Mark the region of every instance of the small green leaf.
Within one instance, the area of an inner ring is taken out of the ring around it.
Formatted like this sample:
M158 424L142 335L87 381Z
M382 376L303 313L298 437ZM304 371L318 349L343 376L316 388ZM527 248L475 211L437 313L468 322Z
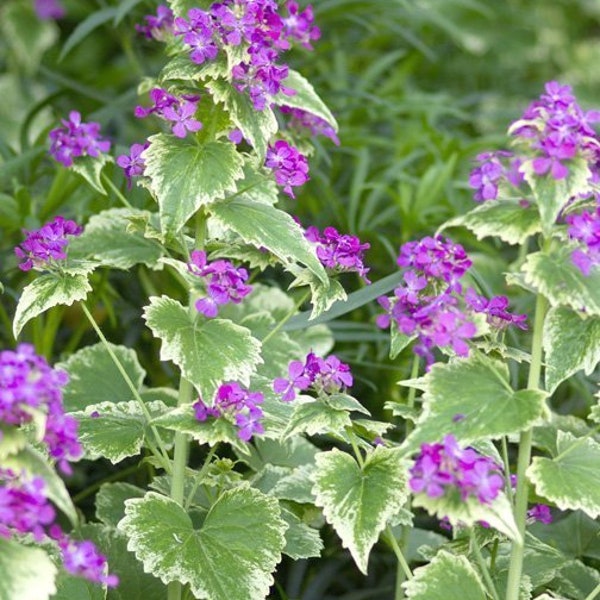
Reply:
M305 269L300 272L290 286L291 287L310 286L311 294L311 302L313 307L308 320L311 321L316 320L338 302L343 302L347 300L347 295L343 287L338 281L334 279L324 282L320 279L312 272Z
M190 217L202 206L209 205L236 191L236 180L243 178L243 158L231 143L212 141L200 145L189 139L179 139L172 135L159 134L149 137L150 146L144 153L146 165L145 174L150 180L149 187L156 197L159 205L161 228L164 234L176 235L182 228Z
M88 406L105 402L124 402L135 399L125 380L113 361L103 343L99 343L84 348L71 355L66 362L57 364L56 368L66 371L69 375L69 381L64 390L63 397L64 406L67 412L83 410ZM140 364L134 350L126 347L109 344L112 351L133 384L136 390L140 390L146 373Z
M546 252L542 251L529 255L522 268L526 284L527 284L546 297L552 306L567 306L576 311L582 311L589 315L600 315L600 269L592 269L590 275L586 276L572 263L571 256L572 248L568 245L563 245L557 249Z
M146 491L133 485L122 482L115 483L106 483L101 486L95 498L96 512L96 517L106 525L116 527L119 522L125 515L125 500L132 498L141 498L145 495Z
M414 600L486 600L487 596L482 582L478 573L464 556L456 556L441 550L430 563L415 570L413 579L402 584L405 590L407 598Z
M402 333L399 329L395 321L392 321L390 331L390 347L389 358L393 360L417 337L414 335L409 336Z
M225 381L238 381L247 385L258 364L262 362L260 355L260 342L251 336L249 330L224 319L205 319L200 314L197 318L178 302L169 297L150 297L150 305L144 308L144 318L155 337L162 339L161 360L172 360L182 371L183 376L196 386L202 398L208 402L213 396L217 386Z
M41 549L24 546L16 542L0 537L0 600L48 600L56 591L55 580L57 569L47 554Z
M369 554L374 544L392 516L399 512L405 502L408 495L406 472L407 468L396 449L378 447L367 456L362 467L358 465L353 457L336 449L318 454L316 458L315 485L313 491L316 496L316 505L322 507L327 522L331 524L341 539L344 547L348 548L361 572L366 574Z
M267 204L247 199L243 194L231 200L213 204L209 208L212 218L225 228L235 231L245 242L260 247L264 247L281 259L284 263L291 260L306 265L323 283L328 283L328 278L310 243L306 239L300 226L285 212Z
M314 495L312 491L315 466L314 462L293 468L266 464L252 482L252 485L264 493L270 494L281 500L286 500L301 504L314 504Z
M100 261L102 265L118 269L127 270L137 264L144 264L150 268L154 267L163 253L163 247L155 240L145 238L140 231L132 231L128 228L133 218L143 218L150 215L150 212L124 208L108 209L91 217L85 228L84 232L70 242L69 251L69 257L93 258Z
M521 245L532 235L540 232L541 228L540 217L536 205L522 206L519 201L511 200L496 200L484 202L466 214L458 217L446 223L445 227L458 226L464 226L474 233L479 240L491 236L500 238L504 242L515 245Z
M89 15L86 19L79 23L66 41L62 49L58 61L62 61L71 50L88 36L93 31L97 28L115 17L117 12L117 8L111 7L98 10Z
M342 436L347 428L352 426L352 422L347 411L334 408L321 400L316 400L297 404L286 428L282 435L283 441L302 432L308 435L327 434Z
M539 495L553 502L562 510L582 510L592 518L597 518L600 514L600 471L597 467L600 463L600 444L592 439L588 438L577 438L569 433L558 431L557 436L557 445L558 455L554 458L534 457L532 463L527 471L528 476L534 484Z
M558 385L575 373L583 369L586 375L591 375L600 360L600 316L589 316L576 312L564 307L558 307L550 310L545 320L543 341L546 365L545 378L547 391L552 394Z
M71 575L64 570L59 573L55 583L57 590L50 600L107 600L107 591L105 587L77 576Z
M546 393L539 390L523 390L515 391L510 387L508 368L505 363L477 353L466 359L456 358L447 363L435 363L424 377L416 380L400 382L404 385L424 390L422 413L413 432L402 445L406 452L414 452L421 443L438 441L451 432L461 442L470 442L487 438L497 438L528 429L539 420L547 417L548 411L545 403Z
M280 560L286 525L281 519L277 500L267 496L254 489L240 487L224 492L211 507L200 527L195 528L187 512L172 499L149 491L143 499L126 500L126 516L118 526L129 538L128 548L144 563L145 570L161 578L164 583L175 581L190 585L192 593L197 597L212 600L264 600L273 581L271 574Z
M65 271L61 273L50 273L39 276L31 283L25 287L18 302L13 323L13 333L16 339L25 325L32 319L56 305L71 305L75 302L85 300L88 294L92 289L88 281L87 273L70 273Z
M98 157L84 156L76 158L73 163L70 169L83 177L91 187L106 197L107 193L101 180L101 174L104 167L108 162L112 162L112 158L104 154L100 154Z
M285 546L282 553L295 560L315 557L319 557L323 548L323 543L318 531L304 523L294 513L282 507L281 516L288 526L288 528L285 533Z

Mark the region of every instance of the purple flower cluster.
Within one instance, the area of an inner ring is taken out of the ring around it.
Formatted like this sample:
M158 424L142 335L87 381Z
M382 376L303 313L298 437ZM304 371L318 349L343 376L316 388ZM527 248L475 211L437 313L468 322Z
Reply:
M39 19L44 20L60 19L65 16L66 12L60 0L34 0L34 9Z
M431 498L440 498L458 492L463 501L471 497L476 497L481 504L489 504L498 496L504 484L501 466L489 457L483 456L471 448L461 449L453 435L447 435L444 439L442 444L423 444L413 466L410 470L409 484L413 493L418 494L424 493Z
M66 473L72 472L68 462L78 459L82 454L82 449L77 437L78 422L72 417L65 414L62 399L62 389L68 381L68 376L65 372L52 369L43 357L36 355L32 345L20 344L15 351L7 350L0 352L0 422L10 425L17 426L32 421L34 413L42 413L45 417L45 431L43 440L51 457L56 459L61 470Z
M264 428L262 424L263 411L258 405L262 403L265 397L259 392L252 392L243 388L237 382L227 382L218 387L212 406L207 405L200 397L193 405L196 419L201 422L206 421L209 417L218 418L229 416L234 418L235 424L238 429L238 437L242 440L247 442L256 434L264 434Z
M144 144L134 143L130 148L130 153L118 156L116 160L117 165L123 168L128 185L128 188L131 188L133 177L142 176L145 170L145 163L144 158L140 155L150 146L149 141Z
M469 185L476 190L474 196L475 202L482 202L490 200L495 200L498 196L498 188L500 184L506 181L516 188L520 186L524 179L523 174L519 171L522 161L511 152L505 151L498 151L494 152L487 152L479 154L476 158L478 165L471 171L469 179Z
M79 236L83 229L73 221L65 219L61 216L57 216L54 220L37 230L32 231L22 230L26 237L25 241L19 246L15 247L15 255L24 261L18 267L25 272L34 268L47 269L55 261L61 261L67 258L65 250L68 244L67 236Z
M288 366L288 379L282 378L276 378L273 383L273 390L282 396L283 401L290 402L296 398L296 391L304 391L312 388L317 394L322 393L331 394L352 386L353 380L349 365L340 361L335 355L331 355L325 359L317 356L311 352L306 357L305 361L292 361Z
M99 157L101 152L108 152L111 146L110 142L100 137L100 124L95 122L85 123L81 122L81 114L77 111L70 111L68 120L61 120L63 126L50 130L49 137L51 141L50 153L55 159L66 167L72 166L74 159L83 156Z
M600 111L583 111L578 104L570 86L563 86L557 82L552 81L545 84L545 92L527 108L521 119L514 124L511 133L524 142L536 153L532 163L533 171L539 176L550 174L553 179L558 180L566 178L569 173L568 161L580 155L593 162L597 161L600 143L592 126L594 122L600 121Z
M367 284L371 282L365 277L370 269L365 267L363 260L364 251L370 248L370 243L361 243L358 237L350 235L342 235L333 227L326 227L321 234L316 227L312 226L307 228L305 235L307 239L317 245L316 250L317 256L325 267L340 272L357 272Z
M511 323L523 328L525 316L513 316L506 312L507 300L502 295L489 301L470 291L463 298L463 288L460 280L472 265L462 246L439 237L426 237L419 241L408 242L401 247L397 263L408 270L403 274L404 284L396 288L392 298L381 297L377 300L386 312L377 318L378 327L387 328L393 321L403 335L418 337L418 341L414 348L415 353L425 358L429 366L434 360L433 347L451 347L458 356L469 356L469 346L466 340L475 336L477 329L472 319L472 312L482 312L487 315L489 323L498 330ZM459 305L463 301L468 309L465 313Z
M173 33L174 21L174 17L173 13L169 7L161 4L157 8L156 15L147 15L144 17L145 23L142 25L136 24L135 28L137 32L142 34L148 39L154 39L158 41L164 41L168 35Z
M207 296L198 300L195 305L196 309L208 318L216 317L218 313L218 306L230 303L240 303L244 297L252 291L252 287L245 284L248 278L248 272L243 268L236 268L231 262L221 259L208 263L205 251L194 250L191 254L188 266L189 271L195 275L206 279L206 290Z
M197 64L214 60L223 47L246 45L248 58L232 67L233 84L239 92L247 91L256 110L263 110L275 95L281 92L290 95L296 92L285 87L282 82L287 78L289 70L286 65L278 64L281 51L288 49L292 43L297 42L310 50L312 41L320 36L319 29L313 26L313 12L310 6L299 12L298 3L291 1L287 3L287 16L281 16L278 12L278 3L274 0L224 0L212 3L207 12L198 8L189 9L187 18L176 18L174 24L174 34L182 37L184 45L189 48L191 60Z
M572 256L572 260L575 265L585 276L589 276L592 268L600 264L600 207L594 212L583 211L581 214L568 215L565 220L568 225L568 234L571 239L579 243L579 248L573 251Z
M273 170L277 185L282 186L285 193L294 198L295 197L292 187L302 186L309 179L308 172L309 168L307 159L293 146L283 140L279 140L268 147L265 160L265 166Z
M289 127L296 130L300 130L307 129L312 136L322 135L332 140L339 147L340 141L333 127L326 121L320 117L304 110L283 105L280 108L281 113L290 115Z
M175 96L161 88L157 87L152 89L149 94L150 98L154 104L148 108L140 106L135 107L134 113L137 118L144 118L152 114L172 123L172 133L179 138L185 138L188 132L198 132L202 127L202 123L195 118L195 116L200 98L196 95L184 95L180 97Z

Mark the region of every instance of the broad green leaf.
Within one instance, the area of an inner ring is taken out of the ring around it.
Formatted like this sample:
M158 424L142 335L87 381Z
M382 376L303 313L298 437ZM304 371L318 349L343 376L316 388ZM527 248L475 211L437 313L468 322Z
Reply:
M306 239L300 226L287 213L272 206L246 198L242 194L228 201L212 204L209 208L212 218L219 222L223 227L235 231L246 243L265 248L274 254L284 262L295 261L303 264L322 281L327 284L328 278L310 243Z
M592 269L590 275L586 276L572 263L571 256L572 248L568 245L564 245L557 249L547 252L542 251L529 255L522 268L524 274L525 282L548 299L552 306L567 306L576 311L582 311L591 316L600 314L600 269Z
M126 516L118 526L129 538L128 548L144 563L145 570L161 578L165 584L175 580L189 585L195 597L211 600L264 600L273 581L271 574L280 560L286 525L281 519L277 500L250 488L236 488L223 493L211 507L200 527L196 529L185 509L169 498L150 491L143 499L134 499L126 501Z
M260 161L263 162L269 142L278 129L278 124L272 109L268 106L262 111L256 111L248 94L241 94L234 89L229 82L219 79L208 82L207 87L216 102L220 102L224 104L235 126L241 131L245 138L256 151Z
M2 463L2 467L12 469L16 472L24 471L31 476L39 476L43 478L46 484L45 492L47 496L56 506L60 510L66 515L73 526L77 525L79 520L76 510L69 493L64 482L50 465L43 455L37 450L31 447L27 447L17 453L3 458Z
M461 494L457 491L438 498L432 498L424 494L416 494L413 498L413 506L425 508L431 514L440 519L447 517L451 524L456 527L460 525L471 526L481 521L486 521L492 527L503 533L508 537L514 540L521 539L513 514L511 503L502 492L490 504L483 504L475 497L461 498Z
M71 305L75 302L85 300L88 294L92 289L88 281L87 274L81 273L70 273L65 271L61 273L50 273L41 275L25 287L18 302L13 323L13 333L16 339L25 325L32 319L57 305Z
M600 463L600 444L592 439L588 438L577 438L569 433L558 431L557 438L557 445L558 455L552 459L544 457L534 457L532 463L526 473L534 484L538 494L554 503L562 510L582 510L592 518L597 518L600 514L600 471L597 467Z
M142 218L150 213L133 209L123 208L117 208L104 211L91 217L81 236L75 238L70 242L69 251L70 257L93 258L100 261L102 265L114 268L126 270L137 264L144 264L150 268L154 267L163 253L163 247L155 240L145 238L141 231L131 231L129 227L132 218Z
M106 483L101 486L95 498L96 513L96 517L106 525L116 527L119 522L125 515L125 500L132 498L140 498L144 496L146 492L142 489L128 483L122 482Z
M325 313L338 302L343 302L347 300L347 295L343 287L338 281L334 279L324 282L320 279L312 272L306 269L301 271L289 287L310 286L311 294L311 302L313 306L309 319L311 321L318 319L320 315Z
M515 391L510 387L508 367L504 363L481 354L474 354L467 359L457 358L447 363L435 363L427 374L420 379L401 382L401 384L423 390L423 410L414 430L403 445L404 450L413 453L421 443L439 441L448 433L454 434L459 441L468 442L488 438L497 438L527 429L549 414L545 403L546 393L539 390L525 390Z
M55 580L57 569L47 554L41 549L24 546L16 542L0 537L0 600L48 600L56 591Z
M285 546L282 552L294 560L309 558L314 557L319 557L323 548L323 543L317 530L303 523L301 519L288 509L282 508L281 512L281 516L288 526L288 528L285 533Z
M589 316L575 312L565 307L557 307L550 310L545 319L543 344L545 353L546 368L545 373L546 388L551 395L561 382L565 380L578 371L583 369L586 375L591 375L600 360L600 316Z
M63 570L58 575L55 582L57 590L55 594L51 596L51 600L107 600L107 590L104 586L70 574Z
M84 20L79 23L66 41L60 53L59 62L77 45L87 37L90 33L103 24L114 18L116 15L117 9L113 7L98 10L92 13Z
M69 381L64 390L63 397L64 405L67 412L85 409L89 405L100 404L104 402L124 402L135 399L123 376L113 361L103 343L98 343L84 348L71 355L65 363L58 363L55 367L66 371L69 375ZM135 351L129 348L108 344L135 388L139 392L146 374L139 362Z
M456 556L442 550L436 556L430 563L415 570L413 579L402 584L408 598L412 600L487 600L485 589L478 573L464 556Z
M278 466L267 464L263 468L252 481L252 485L264 493L274 496L280 500L285 500L295 502L301 504L314 504L314 495L312 491L315 467L314 462L293 468Z
M260 356L260 342L251 336L249 330L230 321L221 319L208 319L190 314L189 310L173 299L164 296L150 298L150 304L144 308L144 318L155 337L162 339L161 360L171 360L181 369L183 376L196 386L202 398L207 402L212 398L218 385L225 381L238 381L248 386L250 377L262 360Z
M343 436L346 429L352 426L352 422L347 411L343 409L338 409L333 407L321 400L297 403L287 426L282 436L282 440L286 440L293 436L303 433L309 435L326 434Z
M217 78L221 77L226 78L229 74L227 59L224 53L220 53L214 61L206 61L202 65L198 65L192 62L188 54L180 54L171 59L163 68L160 75L160 82L176 80L196 82L203 81L208 78ZM196 1L196 8L198 3Z
M304 77L290 68L288 76L283 83L285 87L293 89L296 93L293 95L287 95L280 92L274 99L274 103L280 106L288 106L301 109L311 113L321 118L327 122L337 131L338 127L337 122L330 111L322 100L316 93L313 87Z
M150 180L149 187L156 197L159 205L161 228L164 234L176 235L190 218L203 206L211 204L236 191L236 180L243 178L243 159L232 143L213 141L200 145L189 139L179 139L172 135L158 134L149 138L150 146L144 153L146 165L145 174Z
M515 245L521 245L532 235L540 232L541 228L539 212L535 205L529 205L523 206L519 201L507 200L497 200L484 202L466 214L455 218L448 222L444 227L464 226L474 233L479 240L490 236L499 238L504 242Z
M101 180L101 174L104 167L108 162L112 162L113 159L104 154L100 154L98 157L84 156L76 158L73 163L70 169L83 177L91 187L106 197L107 193Z
M79 439L83 446L86 459L95 460L102 457L108 459L113 465L131 456L136 456L140 453L144 443L148 421L140 405L137 401L115 403L107 402L88 406L85 411L71 413L79 422ZM151 415L160 415L168 409L162 402L153 402L146 405L147 409Z
M600 574L597 569L587 565L577 560L572 560L565 563L559 573L555 581L551 582L550 587L558 592L563 594L569 598L580 598L586 600L594 598L597 594L597 590L600 585Z
M316 455L319 451L316 446L301 436L283 441L265 438L258 438L253 445L247 448L249 453L238 457L247 464L256 472L261 471L264 467L275 466L279 466L293 468L309 464L314 464Z
M582 437L590 434L590 428L584 419L570 415L561 415L551 411L549 420L533 428L533 446L542 450L546 453L554 456L558 454L557 445L557 431L561 431L570 433L576 437Z
M397 513L404 504L408 495L406 472L407 468L396 449L377 447L366 458L362 467L350 455L336 449L318 454L316 460L315 485L313 491L316 496L316 505L322 507L327 522L331 524L342 541L344 547L348 548L359 569L366 575L369 553L392 516Z
M590 183L591 173L586 159L579 157L568 161L569 174L566 178L559 180L554 179L549 173L543 176L536 175L533 170L531 161L523 164L521 168L529 185L532 189L537 203L541 218L542 229L546 235L550 234L561 210L571 198L592 190Z

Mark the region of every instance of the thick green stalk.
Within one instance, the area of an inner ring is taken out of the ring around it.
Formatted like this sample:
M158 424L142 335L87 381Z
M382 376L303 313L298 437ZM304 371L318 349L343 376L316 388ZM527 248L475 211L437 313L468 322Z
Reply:
M531 428L521 434L520 438L517 471L517 483L514 514L517 526L521 539L513 542L508 577L506 600L518 600L524 555L524 538L525 534L528 492L528 484L526 476L526 471L530 463L533 433ZM542 346L544 321L547 309L547 303L545 297L540 294L537 298L535 312L535 317L533 333L531 361L527 385L527 389L539 389L543 350Z

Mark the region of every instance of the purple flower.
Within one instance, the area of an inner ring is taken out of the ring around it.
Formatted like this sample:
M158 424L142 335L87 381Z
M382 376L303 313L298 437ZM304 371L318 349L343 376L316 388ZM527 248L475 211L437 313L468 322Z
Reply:
M169 7L161 4L157 8L156 15L147 15L144 17L145 23L144 25L135 24L135 30L142 34L148 39L154 39L160 41L164 41L169 34L173 33L174 19L173 13Z
M65 16L66 12L60 0L34 0L34 9L39 19L43 20L60 19Z
M74 159L81 156L87 156L98 157L101 152L108 152L111 146L110 142L100 137L100 124L95 122L83 123L79 111L70 111L68 120L62 120L62 126L50 131L49 136L51 142L50 153L55 159L66 167L71 167Z
M52 266L53 262L66 260L67 256L65 251L68 244L67 236L79 236L83 229L73 221L65 219L61 216L57 216L54 220L37 230L32 231L22 230L26 237L20 246L15 247L15 255L24 261L18 266L22 271L27 271L33 268L44 269Z
M544 524L550 524L553 520L551 512L549 506L542 504L537 504L527 511L527 516L533 521L538 521Z
M307 389L312 384L312 378L305 373L305 365L300 361L292 361L288 366L288 373L289 379L280 378L276 378L273 383L273 390L277 393L282 395L282 400L286 402L294 401L296 395L295 388L300 391Z
M519 170L521 163L519 158L513 158L514 156L511 152L503 151L480 153L476 158L478 166L470 172L469 185L476 190L474 196L475 202L481 202L491 200L495 200L498 196L498 187L502 182L507 181L517 188L523 182L524 176ZM507 165L505 164L509 158L513 159Z
M322 135L332 140L336 145L340 146L340 141L334 128L325 120L309 112L304 110L283 105L279 107L282 114L289 114L291 119L289 124L290 128L297 130L307 129L312 136Z
M473 288L469 288L464 297L466 304L472 308L474 312L486 314L488 324L499 330L505 328L511 324L515 325L523 330L527 330L527 325L526 323L527 315L512 315L506 310L509 303L507 296L496 296L489 300L477 294Z
M248 278L248 272L243 268L237 268L230 262L226 260L218 260L211 263L207 262L206 252L196 250L191 253L191 261L188 265L188 269L192 274L205 279L206 290L207 296L198 300L195 305L197 310L209 318L217 317L219 305L231 303L237 304L252 291L252 287L244 283Z
M294 198L296 198L291 188L302 185L309 179L308 174L309 167L306 157L299 152L294 146L283 140L278 140L275 144L268 147L265 162L265 166L272 169L274 172L276 183L283 187L285 193Z
M283 26L283 37L290 41L297 41L305 48L312 50L311 42L320 38L321 33L318 27L313 25L314 18L313 13L313 9L311 5L307 6L304 11L300 12L298 3L293 0L289 0L286 5L288 12L288 16L282 18Z
M202 128L202 123L194 118L197 108L197 102L187 101L184 100L180 105L169 106L164 109L162 115L164 118L174 123L172 130L173 134L179 138L184 138L189 130L191 132L196 132Z
M128 188L131 188L133 177L141 176L144 174L145 166L145 161L141 155L150 145L149 141L144 144L140 144L136 143L131 146L129 155L119 155L116 160L117 165L123 168L128 185Z
M564 219L568 226L568 237L578 243L579 247L572 252L572 261L575 265L585 276L589 276L592 268L600 264L600 208L597 208L595 212L584 211L580 214L569 215Z

